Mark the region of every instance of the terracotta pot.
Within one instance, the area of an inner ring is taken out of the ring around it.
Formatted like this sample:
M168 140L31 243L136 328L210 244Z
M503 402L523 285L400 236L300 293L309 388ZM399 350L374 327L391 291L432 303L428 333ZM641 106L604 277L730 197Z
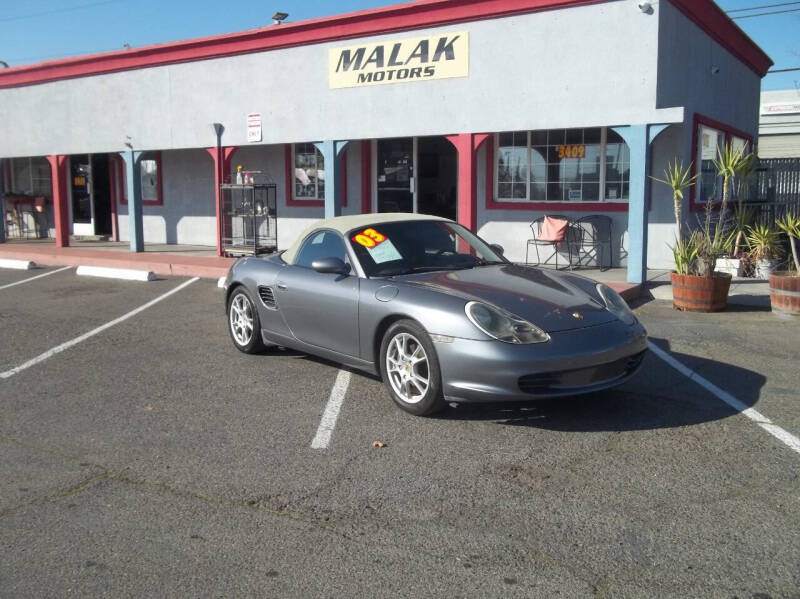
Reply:
M791 276L786 273L774 273L769 276L770 298L773 313L780 316L791 317L796 317L800 316L800 276Z
M704 277L693 275L683 275L673 272L671 276L673 297L673 307L678 310L701 312L712 312L724 310L727 306L727 298L732 278L730 274L717 272L711 277Z

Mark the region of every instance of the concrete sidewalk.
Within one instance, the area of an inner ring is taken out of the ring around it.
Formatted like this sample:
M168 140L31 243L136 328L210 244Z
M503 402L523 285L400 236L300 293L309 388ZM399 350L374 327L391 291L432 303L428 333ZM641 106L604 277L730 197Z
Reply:
M134 253L113 248L91 249L86 246L59 248L52 244L12 242L0 244L0 258L32 261L38 265L83 266L99 266L113 268L147 270L162 276L193 276L216 279L225 275L235 259L204 255L194 255L190 252L180 250L180 246L175 246L178 253L149 251L141 253Z

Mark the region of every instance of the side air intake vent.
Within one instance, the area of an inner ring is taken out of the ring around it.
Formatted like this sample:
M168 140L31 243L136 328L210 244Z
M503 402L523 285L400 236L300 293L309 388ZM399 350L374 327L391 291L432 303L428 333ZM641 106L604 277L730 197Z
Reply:
M259 286L258 289L259 295L262 302L266 307L272 309L276 309L276 305L273 290L271 287L263 286Z

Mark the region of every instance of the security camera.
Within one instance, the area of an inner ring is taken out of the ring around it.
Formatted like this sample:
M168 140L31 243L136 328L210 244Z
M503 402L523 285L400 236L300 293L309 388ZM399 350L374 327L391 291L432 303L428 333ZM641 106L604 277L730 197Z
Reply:
M712 65L711 68L711 74L714 75L718 74L720 71L720 67L715 65Z
M645 1L643 1L638 3L638 7L640 11L646 14L651 14L653 11L653 7L651 2Z

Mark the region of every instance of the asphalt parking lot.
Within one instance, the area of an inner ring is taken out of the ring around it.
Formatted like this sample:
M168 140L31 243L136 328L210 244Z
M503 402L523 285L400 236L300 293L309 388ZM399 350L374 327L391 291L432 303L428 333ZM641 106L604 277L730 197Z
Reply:
M336 365L285 350L250 357L234 350L227 333L220 291L212 281L174 278L142 283L76 277L74 269L0 272L0 562L0 597L102 596L417 597L800 597L800 454L772 432L651 352L638 375L620 388L585 397L496 406L452 406L436 418L415 418L394 407L378 379L352 372L328 446L311 448L340 370ZM800 327L753 308L712 315L678 314L667 303L652 301L636 308L654 343L710 384L717 386L791 436L800 434L797 362ZM75 343L81 337L150 303L146 308Z

